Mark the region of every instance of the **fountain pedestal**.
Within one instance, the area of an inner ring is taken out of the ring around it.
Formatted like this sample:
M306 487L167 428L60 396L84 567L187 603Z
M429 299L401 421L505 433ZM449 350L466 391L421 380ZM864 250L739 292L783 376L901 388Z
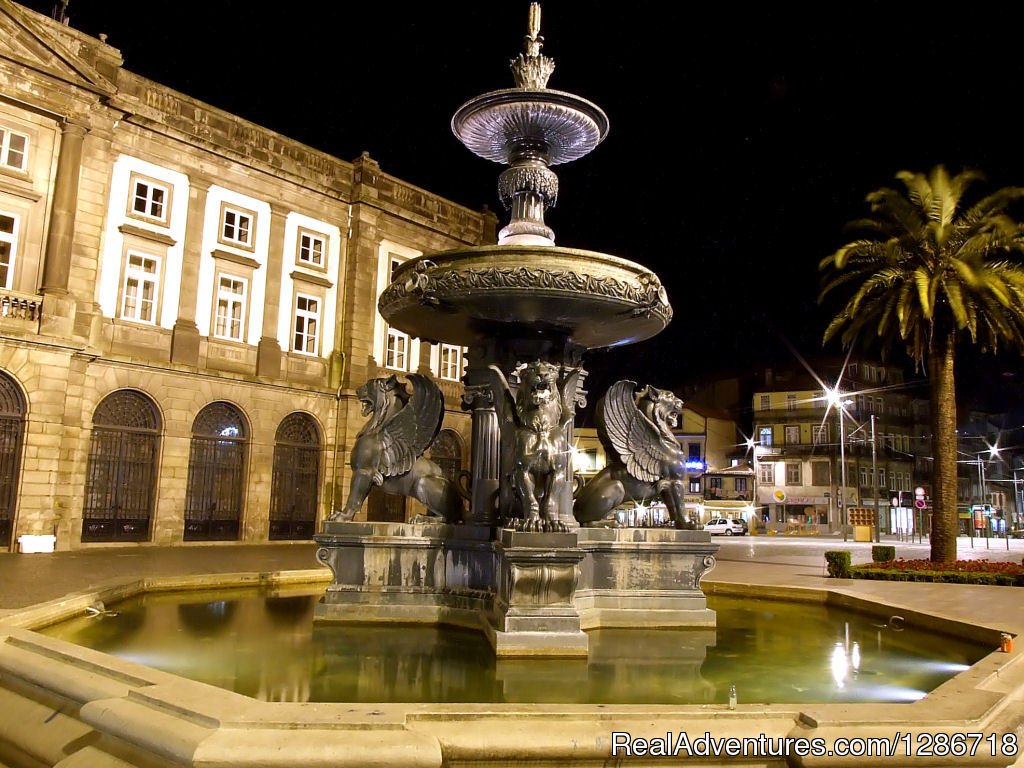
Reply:
M498 581L491 614L484 629L497 656L587 656L589 639L581 629L580 613L575 605L575 596L580 577L580 564L586 554L578 548L576 533L526 533L503 529L495 545L499 563Z
M586 630L607 627L714 627L716 613L708 608L699 581L714 565L717 548L706 532L669 529L581 529L568 533L529 533L470 525L329 522L317 537L319 561L331 568L335 578L315 610L316 622L428 623L473 628L486 634L498 657L585 656L589 651Z

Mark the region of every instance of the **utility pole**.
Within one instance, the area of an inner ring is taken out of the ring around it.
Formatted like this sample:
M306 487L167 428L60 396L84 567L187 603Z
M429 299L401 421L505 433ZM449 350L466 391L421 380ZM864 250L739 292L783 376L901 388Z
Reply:
M840 401L839 409L840 445L841 475L842 487L840 491L841 500L840 503L840 523L842 527L843 537L844 542L848 541L847 521L848 517L848 502L846 489L847 485L847 468L845 458L845 443L844 404Z
M880 543L881 523L878 496L879 492L877 466L877 456L875 430L875 413L870 414L871 440L872 462L872 484L874 488L874 503L875 531L875 542Z

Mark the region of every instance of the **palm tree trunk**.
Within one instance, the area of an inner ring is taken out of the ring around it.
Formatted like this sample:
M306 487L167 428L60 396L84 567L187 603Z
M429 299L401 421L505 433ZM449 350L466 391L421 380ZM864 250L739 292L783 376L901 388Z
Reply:
M956 560L958 527L957 504L957 465L956 400L954 370L956 331L936 332L931 343L928 358L931 397L932 451L934 457L931 496L932 500L931 560L937 562L950 562Z

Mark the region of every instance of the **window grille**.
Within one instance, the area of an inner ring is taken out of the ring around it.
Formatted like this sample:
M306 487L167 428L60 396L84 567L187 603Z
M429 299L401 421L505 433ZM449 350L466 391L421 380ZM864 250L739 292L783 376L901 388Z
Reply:
M184 540L188 541L205 540L238 540L243 506L248 435L244 418L239 410L229 403L218 402L206 406L197 416L193 424L186 499Z
M159 444L160 417L154 403L143 394L129 389L111 393L99 403L94 413L87 471L81 540L85 542L112 541L144 541L149 539L155 495Z
M269 536L271 540L290 539L309 539L315 534L320 480L321 444L320 431L314 419L305 413L296 412L287 416L281 423L276 433L273 466Z
M25 405L19 388L10 377L0 374L0 545L6 546L10 544L14 516L17 498L17 491L20 472L20 460L23 446Z

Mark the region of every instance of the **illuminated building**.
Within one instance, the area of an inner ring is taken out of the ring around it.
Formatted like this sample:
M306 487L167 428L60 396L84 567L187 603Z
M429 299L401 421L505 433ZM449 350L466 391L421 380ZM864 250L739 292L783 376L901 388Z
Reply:
M127 71L116 48L15 4L0 0L0 531L0 546L13 546L20 535L56 533L58 548L77 547L83 542L146 542L165 545L187 541L307 538L333 506L340 506L349 470L346 449L364 422L354 389L373 376L420 371L436 376L446 397L445 430L432 455L451 474L466 464L469 418L459 410L464 349L421 342L387 326L376 312L376 300L396 264L424 252L493 241L494 216L471 211L388 175L367 155L347 163ZM406 517L404 499L371 498L370 515L382 520Z

